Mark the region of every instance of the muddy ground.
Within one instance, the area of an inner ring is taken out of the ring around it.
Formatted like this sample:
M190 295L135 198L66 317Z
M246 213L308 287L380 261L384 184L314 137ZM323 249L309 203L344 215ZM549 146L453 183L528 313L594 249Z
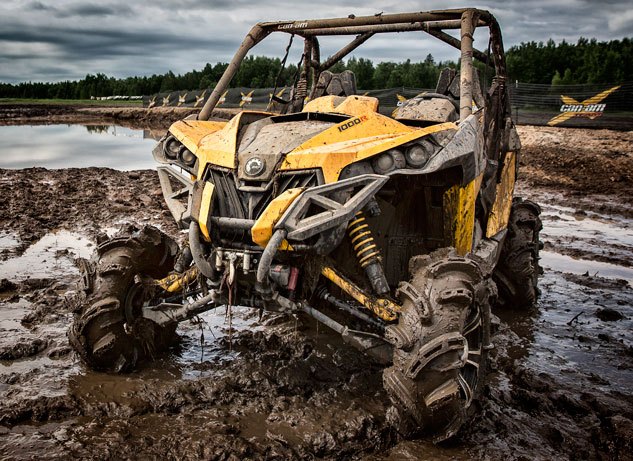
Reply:
M125 107L115 106L59 105L31 104L27 105L19 104L0 104L0 125L35 125L69 123L90 125L95 123L100 125L111 123L132 128L149 129L168 128L170 124L185 117L199 112L200 108L180 107L160 107L149 109L138 106ZM228 120L237 110L235 109L216 109L211 116Z
M518 313L501 312L488 382L472 422L453 440L437 447L424 440L401 441L384 420L388 400L381 386L381 367L347 346L325 328L311 319L259 314L235 307L229 323L224 307L178 327L182 340L168 355L138 371L124 376L95 373L85 368L68 346L65 334L71 318L70 307L78 277L75 258L89 256L101 231L112 234L123 221L151 223L178 237L176 229L163 204L155 171L120 172L106 169L0 170L0 359L0 459L65 459L72 457L95 459L441 459L633 459L633 215L633 133L534 127L520 127L524 145L518 194L539 201L543 208L542 294L536 310Z

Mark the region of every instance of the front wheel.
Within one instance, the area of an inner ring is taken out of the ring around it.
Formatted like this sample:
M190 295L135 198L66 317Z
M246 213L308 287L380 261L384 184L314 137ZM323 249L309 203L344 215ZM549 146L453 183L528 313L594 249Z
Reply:
M76 310L73 324L69 332L69 341L84 363L94 370L114 372L130 371L142 360L152 357L171 343L175 336L175 327L162 327L151 321L140 317L140 310L149 293L139 280L144 277L163 278L173 268L178 246L171 238L153 226L146 226L140 230L130 226L113 238L99 245L92 261L85 263L84 280L86 299Z
M384 371L383 382L393 405L389 416L399 432L406 437L420 433L431 436L436 443L454 435L466 419L474 401L480 392L485 372L490 339L490 303L496 292L493 282L483 276L478 264L470 258L458 256L453 249L442 249L429 255L413 257L410 263L411 282L401 284L400 291L403 302L403 309L397 324L388 328L387 336L394 344L393 365Z

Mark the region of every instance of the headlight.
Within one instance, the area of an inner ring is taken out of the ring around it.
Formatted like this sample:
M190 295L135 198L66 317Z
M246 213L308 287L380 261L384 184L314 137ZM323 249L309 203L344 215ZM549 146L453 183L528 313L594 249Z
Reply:
M371 165L375 173L382 175L388 174L396 170L411 169L420 169L424 167L434 155L443 148L434 142L429 136L389 150L377 155L371 159Z
M410 145L405 152L406 163L413 168L420 168L425 165L436 150L436 146L427 140L423 140Z
M391 149L372 159L372 167L376 173L383 175L397 169L405 168L406 162L404 154L399 149Z
M184 147L180 150L178 158L180 162L190 167L194 166L196 161L196 157L191 151Z
M163 148L163 152L166 158L173 160L177 160L179 152L182 146L182 145L174 136L170 136L164 141Z

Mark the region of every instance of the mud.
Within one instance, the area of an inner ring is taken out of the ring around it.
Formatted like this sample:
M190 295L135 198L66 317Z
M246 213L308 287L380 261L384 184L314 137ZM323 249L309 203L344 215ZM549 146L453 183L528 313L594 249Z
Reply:
M91 125L116 124L131 128L154 129L166 129L174 122L199 112L199 108L173 107L160 107L149 109L141 107L91 106L82 105L2 104L0 108L0 126L15 125L24 125L57 124L61 123ZM220 109L213 110L212 117L228 119L236 113L235 109Z
M522 146L520 165L520 175L526 185L531 189L538 188L537 196L544 190L551 193L554 202L577 208L580 215L584 212L592 211L609 215L616 214L633 217L633 131L596 130L571 128L520 126L519 130Z
M520 127L525 151L518 193L543 204L543 272L538 310L519 313L500 312L489 376L474 420L453 440L437 447L424 440L401 441L385 421L388 400L381 383L382 368L346 345L325 327L310 319L260 313L243 308L220 308L179 326L180 343L165 356L134 373L124 376L95 373L82 366L67 344L66 332L79 273L74 261L91 253L103 232L111 234L125 221L155 224L176 237L181 237L163 203L155 171L124 172L106 169L0 170L0 295L0 459L328 459L412 460L459 459L633 459L633 292L633 225L628 162L633 151L630 133L600 132L608 145L590 144L591 132L567 135L563 129ZM556 164L572 152L576 161L597 168L611 156L623 180L611 181L599 170L585 177ZM588 186L594 175L602 187Z
M4 202L0 210L0 260L20 254L50 232L62 229L70 231L78 230L94 240L104 230L128 221L138 221L142 223L157 222L167 233L176 233L177 229L163 203L163 197L155 171L149 170L126 172L100 168L49 170L38 167L19 170L0 170L0 194ZM58 233L50 237L62 252L69 245L59 241L62 236ZM33 267L23 262L17 262L20 267Z

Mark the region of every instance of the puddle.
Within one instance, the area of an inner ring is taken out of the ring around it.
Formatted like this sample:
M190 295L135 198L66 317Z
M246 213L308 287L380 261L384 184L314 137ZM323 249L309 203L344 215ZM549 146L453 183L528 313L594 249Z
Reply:
M232 306L230 319L226 306L220 306L214 310L206 312L198 316L195 320L181 323L178 327L178 333L183 340L181 350L176 354L172 358L182 379L191 379L209 376L216 372L219 365L225 365L237 359L244 350L234 339L242 332L246 331L255 332L262 332L271 331L270 323L276 323L276 319L280 318L287 322L293 321L274 313L264 313L261 319L259 310L243 306ZM276 331L292 329L292 325L288 324L284 326L275 326Z
M628 392L633 381L633 368L628 364L633 342L628 333L633 327L633 307L630 302L633 291L614 282L593 283L593 277L576 279L579 283L572 281L561 272L546 269L539 282L542 293L538 303L539 309L532 314L500 313L500 317L523 339L524 348L514 349L514 359L526 360L530 368L557 376L562 381L580 381L580 386L598 386L606 391L617 390ZM602 321L595 313L606 308L616 310L624 316L619 321Z
M544 202L540 195L543 227L540 237L548 249L540 251L540 263L545 271L538 281L541 292L536 312L525 315L500 312L500 317L522 338L522 347L515 347L512 353L515 359L525 362L528 368L556 376L558 381L585 388L599 387L606 392L616 390L628 392L633 381L633 370L627 363L633 343L626 332L633 329L633 308L630 302L633 292L633 221L622 216L590 211L582 211L562 205ZM623 319L610 322L600 320L596 315L596 311L607 308L615 310L623 315Z
M541 238L546 248L540 252L541 265L546 269L580 275L585 274L607 278L625 280L633 287L633 220L617 215L608 215L591 211L579 211L573 208L549 203L541 203L542 211L541 217L543 224Z
M542 232L543 238L561 237L572 238L576 240L582 240L599 239L602 244L627 246L633 248L633 222L625 218L614 216L608 216L589 211L579 215L575 209L548 204L543 206L542 220L546 223Z
M78 272L71 259L79 257L89 258L94 248L94 244L84 236L78 233L61 230L46 235L37 242L26 249L21 256L0 262L0 279L5 278L15 281L30 278L49 278L53 276L78 274ZM15 241L14 237L9 238Z
M13 235L5 233L0 233L0 251L8 250L12 250L19 246L20 242Z
M0 126L0 142L3 147L3 154L0 160L0 168L14 169L18 168L43 167L51 169L62 168L107 167L120 170L153 169L156 165L151 153L156 142L153 133L118 126L46 125L36 126L19 125L15 126Z
M254 331L261 330L262 327L253 316L254 310L246 307L232 307L231 312L231 319L229 319L226 306L221 306L214 310L203 313L194 321L186 322L179 325L178 332L183 338L183 350L176 355L175 360L184 379L191 379L209 375L208 366L231 362L240 354L237 345L231 348L231 340L238 332L248 330Z
M557 271L581 275L587 273L592 276L597 276L606 278L626 280L631 287L633 287L633 268L630 268L608 263L583 259L578 259L568 256L548 251L540 251L540 262L542 267L546 270L551 269Z

